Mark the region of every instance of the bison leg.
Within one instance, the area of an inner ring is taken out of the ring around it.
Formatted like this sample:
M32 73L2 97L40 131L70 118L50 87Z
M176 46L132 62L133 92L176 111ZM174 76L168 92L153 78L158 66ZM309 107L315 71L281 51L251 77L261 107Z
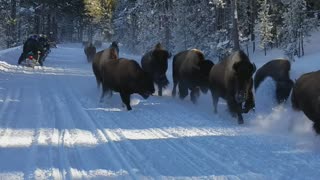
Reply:
M217 114L217 106L219 99L219 97L217 93L213 93L215 92L211 89L210 89L212 97L214 110L214 113Z
M244 122L243 117L241 112L237 112L238 118L238 124L244 124Z
M197 87L195 87L191 89L190 97L191 101L195 104L197 103L197 100L200 95L200 89Z
M100 102L103 102L103 99L105 95L106 90L107 92L107 87L106 89L105 85L101 85L103 86L102 91L100 98Z
M158 96L162 96L162 85L158 85Z
M122 92L120 92L120 94L122 101L126 106L128 111L132 110L131 106L130 105L130 94Z
M229 100L227 101L228 107L231 114L234 115L236 114L238 118L238 124L243 124L244 122L242 114L242 109L241 104L236 103L235 101L231 99L229 98L227 98L231 100Z
M251 90L248 94L248 97L245 103L243 112L246 113L247 113L252 109L254 110L255 105L254 96Z
M184 82L180 82L179 85L179 95L180 99L184 99L188 94L188 89L185 83Z
M176 88L178 84L178 79L177 81L174 77L173 84L172 96L175 97L176 95Z

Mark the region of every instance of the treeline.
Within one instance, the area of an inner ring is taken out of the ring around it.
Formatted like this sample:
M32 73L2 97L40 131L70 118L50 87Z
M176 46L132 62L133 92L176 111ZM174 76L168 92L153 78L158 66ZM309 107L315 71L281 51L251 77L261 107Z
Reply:
M51 34L56 40L61 42L66 41L76 42L84 40L91 40L95 35L100 39L108 36L112 33L111 24L111 15L115 6L115 1L111 0L33 0L0 0L0 47L7 48L22 44L25 39L31 34Z
M276 47L283 49L289 58L293 58L294 55L301 56L304 54L304 46L306 39L314 29L318 26L319 4L318 0L311 0L307 2L303 0L178 0L119 0L114 16L114 24L115 38L127 45L130 50L141 53L149 49L157 42L161 42L169 49L175 52L191 48L198 48L204 51L205 54L216 59L220 59L238 45L244 50L248 52L253 52L259 47L265 50L266 54L268 49Z
M142 53L153 47L159 41L173 53L190 48L199 48L212 58L220 59L233 49L240 48L248 52L253 52L258 48L263 48L267 54L267 50L275 47L282 48L289 58L296 56L303 56L306 39L318 25L320 4L319 0L178 0L63 0L0 0L0 47L12 47L20 44L31 34L52 34L59 42L68 41L75 42L91 40L117 41L125 45L128 50L137 53Z

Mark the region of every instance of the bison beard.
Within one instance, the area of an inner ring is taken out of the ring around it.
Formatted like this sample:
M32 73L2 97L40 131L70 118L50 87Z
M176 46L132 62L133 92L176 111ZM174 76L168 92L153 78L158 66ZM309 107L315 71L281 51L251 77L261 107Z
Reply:
M119 92L123 103L127 106L127 110L131 110L130 101L130 94L137 93L146 99L155 92L153 82L150 76L145 72L144 72L136 61L121 58L117 60L113 59L108 61L103 61L101 65L102 83L103 87L102 98L106 89L109 89L113 91Z
M160 43L158 43L153 50L147 53L142 57L141 62L142 69L150 74L150 75L153 79L154 83L157 84L158 88L158 95L162 97L162 88L166 87L169 83L169 82L166 76L166 72L168 67L168 58L170 58L169 52L162 48L162 47Z
M202 52L198 50L194 49L193 50L189 50L181 52L174 56L173 61L173 81L174 83L172 92L172 96L175 97L176 93L176 88L178 84L179 90L179 95L182 100L188 95L188 91L191 90L190 97L192 102L195 103L200 94L200 88L205 94L208 89L208 77L210 70L214 64L209 60L205 60Z
M314 122L313 127L317 134L320 134L320 90L319 92L320 86L319 82L320 80L320 71L315 71L317 72L313 72L302 75L296 82L293 88L291 98L292 103L292 107L296 110L302 110L307 117L312 121Z
M256 91L260 84L266 77L271 77L276 83L276 99L279 104L286 101L290 94L290 92L294 83L293 82L290 78L289 75L290 68L291 66L289 61L285 59L279 59L275 60L272 60L265 64L260 68L257 71L254 78L254 86Z
M242 113L246 113L255 106L253 93L252 92L253 83L252 76L256 69L255 65L251 63L249 59L244 52L240 51L236 51L221 62L217 64L211 69L209 77L210 89L212 95L214 110L215 113L217 113L217 107L219 96L226 100L229 110L233 116L238 115L238 124L243 124L243 120ZM241 105L245 102L244 109Z

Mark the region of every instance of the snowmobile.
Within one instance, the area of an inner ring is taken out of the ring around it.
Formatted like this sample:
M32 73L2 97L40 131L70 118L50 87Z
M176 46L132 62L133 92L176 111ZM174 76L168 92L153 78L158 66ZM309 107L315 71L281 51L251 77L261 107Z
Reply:
M40 66L38 65L42 66L43 64L42 60L41 53L42 52L38 51L38 55L36 56L35 57L32 51L28 53L26 58L25 60L25 64L26 66L34 68L36 66Z

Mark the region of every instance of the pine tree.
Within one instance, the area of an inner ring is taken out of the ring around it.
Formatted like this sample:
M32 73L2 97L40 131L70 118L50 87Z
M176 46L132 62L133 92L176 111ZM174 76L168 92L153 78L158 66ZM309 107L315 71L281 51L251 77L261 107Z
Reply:
M266 56L267 49L267 45L274 42L271 40L273 39L272 28L273 26L271 22L271 15L269 14L270 10L270 6L267 2L267 0L262 0L261 2L261 6L260 10L258 14L258 18L260 22L259 27L260 41L260 45L264 50Z
M304 54L303 53L303 46L304 38L308 36L309 36L310 30L311 32L314 28L315 23L311 23L312 19L311 19L307 17L306 8L306 2L303 0L289 0L285 1L283 0L284 5L286 5L286 11L283 15L283 25L280 37L281 38L282 46L286 55L290 58L288 59L294 60L293 56L297 55L299 57Z

